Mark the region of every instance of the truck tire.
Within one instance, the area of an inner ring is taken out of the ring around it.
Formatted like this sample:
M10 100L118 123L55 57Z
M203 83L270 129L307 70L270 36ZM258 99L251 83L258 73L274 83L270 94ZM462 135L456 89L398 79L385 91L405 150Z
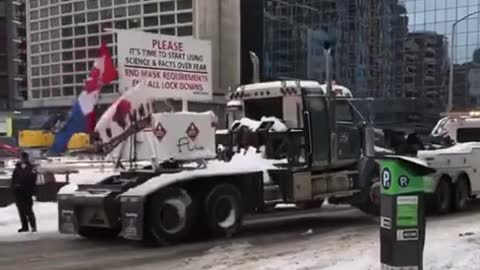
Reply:
M448 178L449 177L442 177L439 181L437 186L436 189L434 199L434 206L437 213L442 215L450 212L452 204L452 192L451 183Z
M230 184L219 184L221 185L214 186L205 198L204 208L204 212L206 216L206 224L209 231L214 237L229 237L238 231L242 223L243 216L242 197L240 191L234 186Z
M356 204L355 206L360 210L365 213L369 215L378 216L380 215L380 183L378 178L374 178L373 184L371 185L368 197L368 201L360 204Z
M93 240L104 240L113 239L117 237L121 230L102 228L88 227L84 226L80 226L78 232L79 235L85 238Z
M463 211L467 209L469 203L470 197L470 189L468 179L467 177L463 175L458 178L458 179L454 185L453 198L453 206L456 211Z
M150 199L148 211L148 235L152 237L150 245L159 244L165 245L177 243L183 241L189 236L193 226L196 209L196 203L185 189L171 187L160 191L154 194Z

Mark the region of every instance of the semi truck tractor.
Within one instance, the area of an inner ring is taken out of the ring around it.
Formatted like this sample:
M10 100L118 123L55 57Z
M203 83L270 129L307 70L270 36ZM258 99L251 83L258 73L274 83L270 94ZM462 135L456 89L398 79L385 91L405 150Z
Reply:
M105 177L92 185L80 185L76 188L60 192L58 198L60 232L91 237L120 235L127 239L159 244L174 243L190 239L197 235L228 236L240 231L244 217L275 210L271 206L281 203L318 206L327 198L334 202L351 204L371 213L378 212L378 204L373 195L378 179L378 169L374 161L369 158L374 152L374 129L369 117L361 113L355 104L360 102L347 97L339 97L328 93L315 82L271 82L266 89L250 93L244 92L243 97L277 95L275 88L292 85L290 92L296 101L288 106L281 100L254 105L259 109L266 109L253 131L244 132L238 127L242 124L233 124L226 133L226 148L235 149L227 160L217 159L215 136L216 117L209 113L176 112L172 113L154 113L151 105L140 100L141 94L129 94L114 103L98 123L106 123L105 127L98 129L96 149L105 153L110 152L118 156L119 160L128 156L130 160L130 166L117 174ZM135 166L136 160L151 160L151 166ZM285 111L295 111L295 116L285 120Z

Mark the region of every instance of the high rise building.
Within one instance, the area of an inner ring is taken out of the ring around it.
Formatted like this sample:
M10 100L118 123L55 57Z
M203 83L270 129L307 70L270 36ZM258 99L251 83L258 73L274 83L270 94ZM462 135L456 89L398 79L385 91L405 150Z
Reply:
M25 39L26 35L25 26L25 6L24 1L18 0L0 0L0 86L0 111L10 111L17 108L21 99L26 97L26 48Z
M98 49L102 41L109 45L116 60L116 41L111 29L143 29L144 31L169 35L186 36L193 36L193 0L160 1L138 0L90 0L86 1L30 0L27 3L28 18L27 23L29 63L29 101L24 103L25 107L69 107L74 97L81 92L94 58L98 56ZM102 94L103 101L110 102L118 90L118 85L114 84L103 87Z

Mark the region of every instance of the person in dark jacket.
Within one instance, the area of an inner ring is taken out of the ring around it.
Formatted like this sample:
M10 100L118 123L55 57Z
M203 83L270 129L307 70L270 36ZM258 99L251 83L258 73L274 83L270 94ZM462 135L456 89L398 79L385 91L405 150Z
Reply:
M23 152L21 154L21 160L16 165L12 177L12 188L22 227L17 232L27 232L29 228L28 224L30 224L30 228L33 233L37 231L35 216L33 210L33 196L35 192L37 174L34 165L30 163L29 158L27 153Z

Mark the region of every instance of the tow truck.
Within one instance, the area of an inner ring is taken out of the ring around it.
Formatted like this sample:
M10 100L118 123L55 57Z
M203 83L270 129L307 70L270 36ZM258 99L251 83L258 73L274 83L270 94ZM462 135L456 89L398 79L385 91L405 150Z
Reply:
M436 175L432 178L427 186L427 191L430 195L429 207L442 215L454 211L461 211L466 209L470 200L480 194L480 119L480 112L465 112L463 113L450 113L439 121L431 133L431 139L424 149L418 152L418 158L424 160L428 165L437 170Z
M243 218L273 211L271 206L280 203L307 204L320 206L325 199L354 205L370 213L378 212L378 205L372 196L378 182L378 168L369 157L374 155L373 124L358 109L354 104L364 104L346 96L342 98L327 92L318 83L306 81L278 81L244 86L243 98L249 98L247 89L264 89L250 96L268 96L282 91L283 86L291 87L290 96L262 107L269 110L265 118L261 119L252 136L242 136L237 124L232 126L227 133L228 148L236 151L225 161L216 159L215 132L216 117L209 113L154 113L150 104L141 99L141 93L126 93L102 117L96 143L96 149L117 154L119 159L129 157L131 162L129 169L102 179L95 185L80 185L74 190L60 192L58 197L60 233L79 234L85 237L112 236L120 234L123 238L160 244L180 242L189 239L194 235L229 236L240 230ZM374 100L368 100L369 108L376 108L373 114L388 119L398 115L397 107ZM138 160L150 160L152 165L139 167L134 164ZM286 119L283 113L294 109L296 117ZM278 118L285 128L278 130L274 128ZM411 117L402 114L403 122L412 122ZM124 113L120 107L134 109ZM287 99L296 101L287 105ZM402 108L403 113L413 114ZM256 149L253 156L249 149ZM245 106L248 117L249 109Z

